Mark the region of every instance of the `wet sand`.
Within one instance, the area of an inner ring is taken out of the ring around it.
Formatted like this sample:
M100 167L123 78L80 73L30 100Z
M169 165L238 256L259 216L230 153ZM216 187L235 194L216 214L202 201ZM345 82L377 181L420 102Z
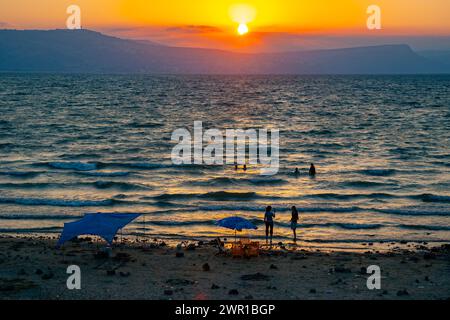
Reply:
M430 248L422 245L400 244L386 251L379 252L372 249L361 252L341 252L309 251L299 247L265 249L258 258L235 258L217 253L218 249L211 243L186 242L179 248L169 246L161 240L153 240L149 243L125 243L114 246L109 257L99 253L103 245L87 238L81 241L68 243L63 249L55 249L56 240L40 238L0 237L0 299L171 299L175 300L190 299L450 299L450 244ZM381 290L369 290L366 284L367 278L366 267L377 264L381 269ZM81 269L81 290L69 290L66 286L68 265L78 265Z

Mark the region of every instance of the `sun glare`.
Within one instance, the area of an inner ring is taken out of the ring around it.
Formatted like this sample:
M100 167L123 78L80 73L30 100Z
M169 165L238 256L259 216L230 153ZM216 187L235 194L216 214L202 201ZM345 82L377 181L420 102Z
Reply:
M239 35L242 35L240 36L247 34L249 31L248 26L244 23L240 23L242 24L239 24L237 31Z
M237 33L241 36L246 35L249 31L247 24L255 19L256 15L256 11L254 7L244 4L238 4L230 6L229 12L231 19L235 22L239 24L237 29Z

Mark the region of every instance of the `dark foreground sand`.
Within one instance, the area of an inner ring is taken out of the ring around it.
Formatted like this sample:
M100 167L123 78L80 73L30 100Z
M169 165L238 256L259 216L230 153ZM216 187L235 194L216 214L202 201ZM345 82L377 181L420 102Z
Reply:
M97 254L99 245L88 240L69 244L62 250L54 249L55 241L45 239L2 237L0 241L0 299L221 299L450 299L450 245L432 248L416 245L412 246L413 250L401 248L380 253L373 250L359 253L339 252L325 252L285 249L265 250L260 257L248 259L234 258L224 255L217 255L218 249L211 244L194 242L187 243L181 248L168 247L160 241L153 241L143 248L141 244L129 244L114 248L110 258ZM368 275L363 271L370 265L379 265L382 273L381 290L368 290L366 284ZM67 290L67 267L73 264L81 267L81 290Z

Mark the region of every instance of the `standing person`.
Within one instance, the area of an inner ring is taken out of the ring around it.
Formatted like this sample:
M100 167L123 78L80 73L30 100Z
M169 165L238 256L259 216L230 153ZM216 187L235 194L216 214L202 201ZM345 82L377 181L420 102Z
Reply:
M272 245L273 229L274 224L273 220L275 217L275 213L271 206L267 206L266 209L264 217L265 227L266 227L265 231L266 235L266 244L268 241L269 231L270 233L270 242Z
M316 174L316 169L313 163L311 163L309 171L309 175L311 176L315 176Z
M291 228L293 232L294 237L294 241L295 243L297 239L296 235L297 223L299 219L299 216L298 211L296 208L296 206L292 206L291 211L292 209L291 221L290 219L291 224Z

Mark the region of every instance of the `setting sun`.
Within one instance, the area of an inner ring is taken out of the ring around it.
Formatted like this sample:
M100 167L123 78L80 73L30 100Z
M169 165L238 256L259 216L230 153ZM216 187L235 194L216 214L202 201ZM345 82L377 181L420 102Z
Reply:
M245 23L241 23L238 27L237 31L239 35L242 35L240 36L247 34L249 31L248 27Z

